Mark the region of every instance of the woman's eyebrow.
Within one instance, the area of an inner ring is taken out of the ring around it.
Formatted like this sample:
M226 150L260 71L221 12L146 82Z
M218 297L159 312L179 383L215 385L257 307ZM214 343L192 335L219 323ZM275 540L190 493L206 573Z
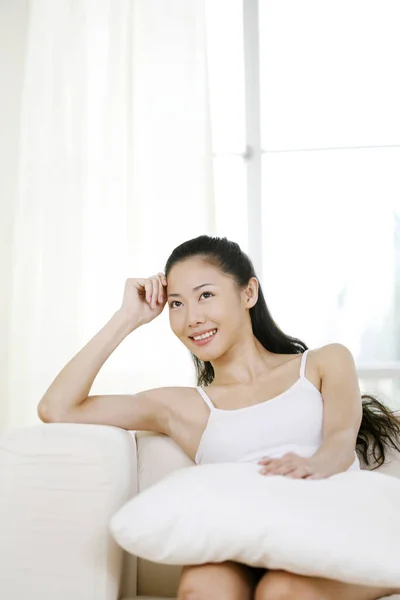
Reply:
M194 287L192 291L196 291L203 287L208 286L215 286L215 284L211 283L205 283L198 286ZM168 297L177 297L181 296L181 295L177 293L172 293L174 294L168 294Z

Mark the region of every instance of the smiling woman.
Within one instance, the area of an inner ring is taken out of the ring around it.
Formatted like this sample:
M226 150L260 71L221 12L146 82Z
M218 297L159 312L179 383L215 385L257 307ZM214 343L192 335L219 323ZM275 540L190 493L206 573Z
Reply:
M213 384L212 389L237 382L241 368L246 373L246 342L254 337L259 346L272 355L295 355L307 351L307 345L297 338L286 335L274 321L268 308L251 260L241 249L238 244L225 238L211 237L204 235L186 242L174 249L165 266L165 272L168 282L168 297L177 295L184 299L176 310L170 303L170 322L172 330L191 351L196 370L198 386ZM367 465L380 466L385 460L386 448L400 448L399 442L400 428L398 420L386 406L370 395L362 395L362 411L355 436L357 452ZM352 379L350 394L358 400L360 396L353 358L347 349L339 345L333 345L336 349L323 350L328 378L336 378L336 382L331 385L338 386L340 380ZM205 349L194 353L192 349L191 329L201 333L214 327L218 333L212 343L205 343ZM214 287L209 300L195 294L204 286ZM192 287L200 276L213 283ZM346 386L335 393L346 400ZM226 355L230 355L230 368L226 366ZM186 288L179 293L174 291L180 286ZM240 359L236 359L234 352L236 346ZM335 412L343 412L336 403ZM245 377L253 377L248 369ZM325 397L330 393L325 388Z
M196 464L240 462L260 464L259 474L271 476L278 475L300 479L321 479L353 469L360 470L359 457L373 468L383 463L389 448L400 450L400 426L394 414L370 395L361 397L353 358L349 350L341 344L331 344L311 350L299 339L286 335L272 319L251 260L236 243L226 239L202 235L177 246L167 260L164 272L147 279L127 279L121 307L107 324L62 370L46 392L37 409L42 420L105 424L130 429L147 429L169 435ZM160 315L168 302L171 331L192 354L197 374L197 386L152 389L130 396L89 396L91 386L102 365L121 342L136 329ZM179 596L182 600L193 592L201 592L200 597L213 597L217 588L221 600L234 598L238 584L244 590L239 599L250 597L256 586L259 600L266 600L274 580L267 571L254 571L243 565L225 565L186 567L183 571ZM382 590L347 588L339 591L342 599L372 600L382 595ZM220 592L221 580L226 580L226 594Z
M179 301L173 300L169 304L171 329L175 334L191 351L194 356L213 356L215 361L219 355L224 355L224 347L232 345L233 341L238 347L249 334L251 327L231 277L200 256L192 256L187 259L178 261L174 266L166 269L168 282L168 299L179 297ZM254 278L249 284L247 292L249 300L256 297L257 282ZM204 348L200 353L194 350L194 346ZM199 279L207 283L196 284Z

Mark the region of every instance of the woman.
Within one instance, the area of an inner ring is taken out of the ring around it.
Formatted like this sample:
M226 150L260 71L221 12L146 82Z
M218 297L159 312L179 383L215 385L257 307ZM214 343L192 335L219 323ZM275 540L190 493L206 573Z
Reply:
M387 447L399 449L400 425L390 411L370 396L361 397L353 358L347 348L339 344L331 344L309 351L304 343L283 333L271 318L252 264L236 243L224 239L201 236L177 246L167 261L165 271L150 279L127 279L122 305L107 324L60 372L39 403L38 414L43 421L106 424L132 430L150 430L168 435L197 463L228 461L259 461L261 475L280 475L296 478L324 478L343 471L360 468L356 450L366 463L383 464ZM173 387L148 390L131 396L89 396L91 387L102 365L128 334L159 316L168 301L171 330L193 355L197 373L197 388ZM183 567L178 599L245 600L310 599L371 600L400 591L348 584L321 578L301 576L282 571L269 571L230 562Z

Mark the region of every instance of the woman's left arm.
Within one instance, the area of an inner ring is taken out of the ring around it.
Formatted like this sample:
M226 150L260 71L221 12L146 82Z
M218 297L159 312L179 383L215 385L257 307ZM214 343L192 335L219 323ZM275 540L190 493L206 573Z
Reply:
M324 404L323 417L323 442L315 454L308 458L301 457L293 453L289 453L278 459L270 459L266 457L258 463L263 466L262 473L266 475L281 474L296 478L322 479L347 470L353 462L357 436L361 424L362 414L362 405L361 396L355 364L351 353L343 344L333 343L320 348L315 354L321 378L321 392Z
M362 402L357 373L353 357L350 351L344 346L340 344L331 344L319 349L319 367L321 378L321 391L324 405L323 428L323 442L319 449L311 458L311 462L317 467L316 473L309 478L319 478L324 477L347 470L355 460L354 452L358 433L362 418Z

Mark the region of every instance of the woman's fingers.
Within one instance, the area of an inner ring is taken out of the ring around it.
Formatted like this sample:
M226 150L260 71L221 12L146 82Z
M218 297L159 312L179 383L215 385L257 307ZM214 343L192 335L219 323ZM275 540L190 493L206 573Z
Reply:
M162 304L164 300L164 292L163 281L166 279L163 273L159 273L152 278L152 290L151 307L156 308L157 303Z
M276 475L286 475L295 471L298 468L294 465L286 464L278 467L278 466L272 469L267 467L263 467L260 472L263 474Z
M313 473L313 469L304 461L306 460L292 453L287 453L282 457L277 459L266 457L264 457L257 462L262 467L259 473L266 475L283 475L295 478L303 478L310 477Z
M158 296L158 281L156 278L152 278L152 289L151 304L151 308L155 309Z
M145 282L145 294L146 302L150 305L151 305L153 289L153 283L151 279L147 279Z
M296 478L300 478L304 479L305 478L309 478L310 473L310 469L308 467L304 466L302 467L298 467L294 472L290 474L291 477Z
M164 289L164 285L166 285L166 279L163 273L159 273L158 275L159 283L159 302L160 304L163 303L164 299L165 292Z
M303 478L316 480L326 478L326 475L324 475L320 473L314 473L310 475L307 475Z
M145 295L146 301L152 309L156 308L157 304L162 304L164 301L165 292L164 291L164 287L168 283L163 273L158 273L158 274L148 279L144 280Z

